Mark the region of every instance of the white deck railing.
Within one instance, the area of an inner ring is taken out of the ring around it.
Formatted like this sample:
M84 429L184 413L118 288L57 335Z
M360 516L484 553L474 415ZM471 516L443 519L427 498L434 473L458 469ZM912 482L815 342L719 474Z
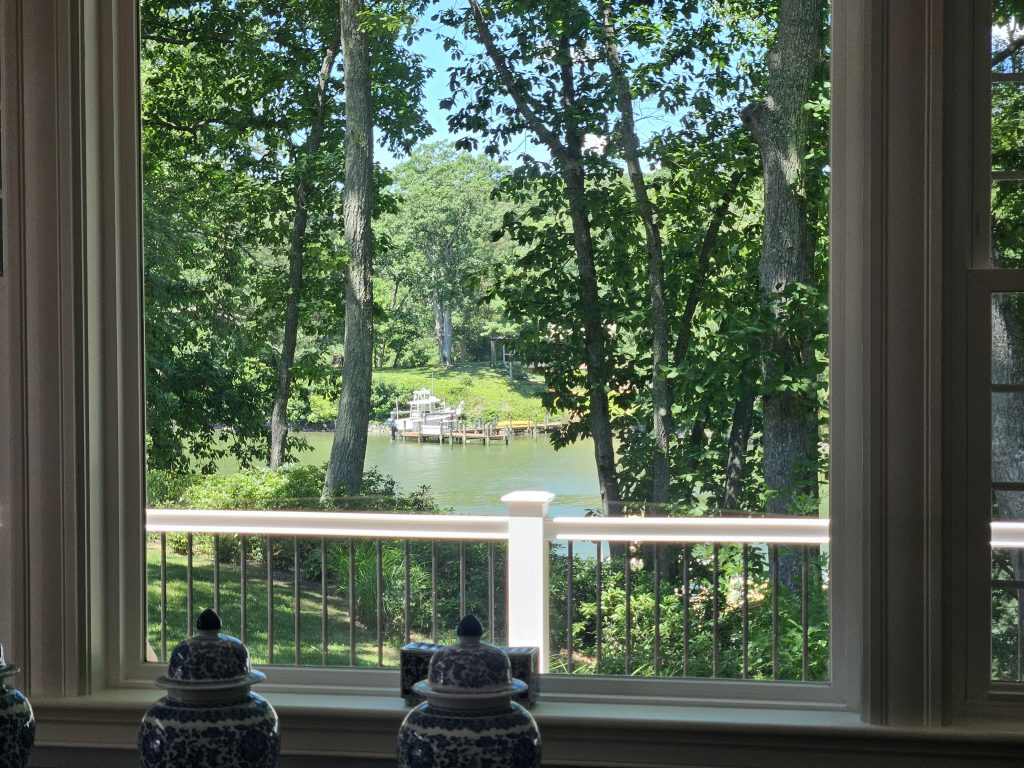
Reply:
M517 491L501 497L508 509L507 516L434 515L319 511L253 510L147 509L147 530L151 533L202 533L339 538L412 539L508 542L507 605L508 645L541 648L541 670L547 670L549 627L548 541L679 543L742 543L805 546L829 543L829 521L825 519L797 518L669 518L547 517L554 494L538 491Z
M535 646L541 648L541 669L548 669L549 609L548 542L625 542L697 544L727 544L811 546L827 545L830 540L830 520L813 518L685 517L548 517L548 510L554 494L538 491L516 491L501 498L508 510L506 516L475 516L323 511L160 509L147 509L147 530L152 533L201 533L275 537L358 538L479 542L507 542L507 642L513 646ZM998 521L991 523L991 547L1001 549L1024 549L1024 522Z

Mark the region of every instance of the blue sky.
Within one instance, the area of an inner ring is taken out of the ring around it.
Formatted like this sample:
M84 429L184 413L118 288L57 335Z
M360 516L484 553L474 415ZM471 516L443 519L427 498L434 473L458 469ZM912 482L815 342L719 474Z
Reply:
M455 141L463 134L454 134L448 130L447 111L440 109L439 102L450 96L448 68L454 64L448 52L443 49L442 41L437 39L437 30L442 29L438 22L431 22L428 17L426 30L413 44L410 49L423 56L425 66L434 71L425 84L423 103L427 119L434 132L426 141ZM385 167L391 167L404 158L394 156L390 151L378 144L377 151L377 160ZM524 137L522 149L528 151L536 157L547 158L548 154L546 150ZM471 50L477 46L474 42L466 42L466 48ZM515 158L515 151L510 155Z

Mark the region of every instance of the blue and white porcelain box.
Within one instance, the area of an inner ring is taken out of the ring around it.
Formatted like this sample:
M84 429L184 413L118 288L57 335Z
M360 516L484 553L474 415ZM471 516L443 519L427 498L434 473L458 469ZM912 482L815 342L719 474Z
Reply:
M28 764L29 754L34 743L36 726L32 709L26 697L19 691L6 685L1 681L18 673L20 669L6 662L2 645L0 645L0 768L25 768Z
M167 689L168 693L148 710L141 725L138 743L140 768L195 768L215 765L219 768L273 768L277 766L280 747L278 717L268 702L250 690L251 686L264 680L266 675L252 669L248 650L239 639L220 633L221 620L213 610L207 608L197 622L197 634L180 643L172 652L167 672L156 680L157 685Z
M408 713L399 732L397 751L398 768L540 768L541 742L538 728L529 712L511 699L526 689L526 684L512 677L508 656L497 647L481 642L483 631L478 619L468 615L458 624L459 643L436 651L430 661L427 679L417 683L412 690L427 699Z

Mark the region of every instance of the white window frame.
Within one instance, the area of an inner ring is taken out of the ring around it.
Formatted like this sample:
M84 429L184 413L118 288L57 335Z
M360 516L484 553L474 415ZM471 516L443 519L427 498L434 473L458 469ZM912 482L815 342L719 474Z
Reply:
M833 601L832 682L829 686L723 681L550 678L536 712L552 762L633 765L639 743L652 764L678 764L681 744L694 765L759 764L766 745L798 756L802 748L869 750L909 733L934 746L949 738L936 728L952 721L969 726L966 660L958 653L967 609L964 513L957 505L959 459L943 429L963 411L943 398L958 394L959 377L943 374L943 355L955 357L957 334L942 331L957 309L953 248L971 227L949 174L960 167L965 132L947 109L964 91L956 63L969 53L972 3L953 0L836 0L833 11L832 262L832 579L842 597ZM144 654L140 188L137 73L138 47L136 0L7 0L3 5L2 80L5 274L0 281L0 636L10 655L26 668L20 682L36 703L41 743L131 749L140 711L155 698L155 666L137 662ZM282 716L286 752L389 756L402 708L393 672L274 668L267 690ZM1008 726L987 718L978 729L1006 737ZM759 738L722 747L723 735ZM862 746L837 743L837 728ZM934 752L947 759L957 751L946 744ZM967 41L957 22L967 12Z

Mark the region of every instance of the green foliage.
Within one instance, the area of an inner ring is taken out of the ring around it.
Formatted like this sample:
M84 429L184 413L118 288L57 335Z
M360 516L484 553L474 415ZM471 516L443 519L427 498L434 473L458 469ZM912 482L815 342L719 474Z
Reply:
M378 365L421 365L431 358L440 363L444 317L450 322L450 338L446 341L455 361L479 360L488 353L486 335L500 319L495 308L481 303L480 298L487 292L493 266L509 257L509 243L491 240L490 234L498 225L506 205L494 199L492 192L507 170L490 159L458 151L449 143L420 144L407 159L391 170L389 187L390 209L380 218L377 230L381 247L375 268L375 292L381 305L376 339Z
M153 507L227 510L324 509L320 496L325 466L288 464L276 469L243 469L228 475L183 474L151 469L147 474L147 505ZM403 492L393 479L372 468L364 473L363 485L358 495L332 499L327 508L342 510L444 514L452 511L438 505L425 487ZM214 539L209 535L195 535L192 542L196 552L213 553ZM187 536L183 534L168 534L168 542L173 553L184 554L187 550ZM239 557L238 546L225 540L220 550L221 560L232 561ZM253 537L251 556L258 561L265 561L265 538ZM291 557L291 549L279 540L273 554L275 561ZM301 555L304 563L315 554L306 546Z
M772 679L774 675L772 594L766 551L760 547L748 547L748 577L746 594L747 644L744 650L743 549L737 545L722 545L718 552L717 629L713 548L697 544L686 551L662 547L662 568L669 567L660 582L660 676ZM629 553L630 602L627 616L625 556L603 559L601 579L601 659L597 655L598 623L595 558L573 556L574 609L571 619L574 674L626 674L627 627L631 675L655 675L655 603L654 572L644 564L640 550ZM827 573L827 557L813 553L808 559L808 680L827 681L829 676L829 633L828 590L822 574ZM792 590L780 581L778 599L778 678L799 681L803 675L803 632L800 577ZM552 670L568 672L566 636L566 574L568 563L565 553L552 552ZM799 553L782 551L780 556L800 559ZM718 666L714 665L714 651L717 644Z
M300 209L308 221L302 243L302 289L299 307L299 340L291 377L297 391L326 388L333 375L332 360L340 351L344 254L340 213L344 126L338 3L331 0L216 0L212 1L144 0L140 7L142 38L142 93L147 382L147 445L149 466L166 470L214 472L218 459L232 454L243 467L257 466L266 459L268 416L272 407L289 286L288 257ZM412 6L401 1L376 4L364 21L374 30L371 38L376 116L382 141L394 151L406 151L428 132L420 99L425 75L420 58L405 45L414 36ZM320 142L310 139L320 129Z
M760 395L783 387L800 393L822 431L827 407L827 230L829 88L823 77L806 111L811 133L806 175L809 221L815 248L814 284L789 287L766 307L759 286L763 206L758 149L743 122L744 109L765 96L765 53L775 36L774 9L747 2L716 3L697 10L696 4L618 2L608 4L637 108L661 115L664 127L642 135L641 156L653 170L644 177L661 230L671 358L664 371L652 372L649 284L644 234L622 166L623 143L603 51L606 40L599 3L487 3L484 18L497 47L512 62L515 78L538 119L562 141L574 131L607 139L602 148L575 160L586 176L586 211L593 231L605 355L599 375L609 395L621 493L636 501L651 497L649 470L655 449L650 380L655 373L669 379L675 432L670 438L671 499L713 507L721 504L730 436L741 403L753 396L740 507L760 510L766 501L760 469ZM589 435L590 398L587 386L581 307L569 209L559 161L523 154L499 189L512 205L503 217L502 233L518 246L515 260L497 265L490 296L520 328L516 345L522 359L540 364L557 408L578 416L557 440L564 444ZM507 85L490 58L467 49L462 40L479 36L470 12L449 8L436 17L449 29L447 43L454 53L450 126L464 132L459 145L503 158L520 146L521 135L534 130L508 97ZM776 379L763 355L766 337L777 332L793 340L797 361ZM560 74L571 69L575 93L571 111L565 109ZM556 39L578 54L560 61Z

